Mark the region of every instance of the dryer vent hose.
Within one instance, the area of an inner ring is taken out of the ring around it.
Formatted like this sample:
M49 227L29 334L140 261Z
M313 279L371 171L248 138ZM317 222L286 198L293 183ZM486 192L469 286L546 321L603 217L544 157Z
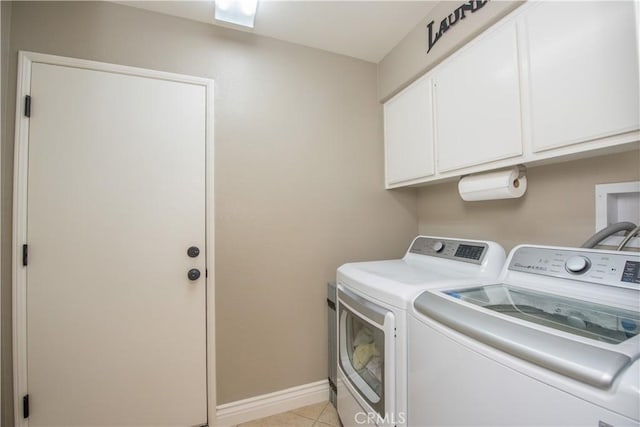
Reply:
M631 238L633 235L638 233L636 224L629 222L619 222L610 225L604 228L596 233L587 240L581 247L584 248L592 248L596 246L603 240L612 235L622 231L626 231L631 232L626 236L630 239L625 239L624 245L619 246L616 250L621 250Z

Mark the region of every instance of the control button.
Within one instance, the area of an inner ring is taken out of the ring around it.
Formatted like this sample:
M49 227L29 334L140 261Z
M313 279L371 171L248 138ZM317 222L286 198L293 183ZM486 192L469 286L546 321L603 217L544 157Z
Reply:
M576 274L581 274L585 272L590 268L591 264L589 259L583 256L573 256L567 260L565 264L565 268L568 272Z
M444 249L445 245L443 242L439 241L433 244L432 249L437 253L441 252Z

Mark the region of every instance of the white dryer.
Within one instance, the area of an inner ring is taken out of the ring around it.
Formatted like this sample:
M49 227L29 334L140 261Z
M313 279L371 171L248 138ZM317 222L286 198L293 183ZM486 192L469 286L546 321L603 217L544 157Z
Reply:
M409 388L408 423L412 426L465 426L469 425L512 426L525 425L548 426L587 426L600 427L640 425L640 253L521 245L512 250L498 281L467 286L448 286L423 292L414 300L409 318Z
M405 426L407 418L407 311L415 297L422 291L431 287L460 286L482 280L495 280L501 269L505 259L505 252L501 246L493 242L423 236L419 236L412 242L403 259L343 264L337 271L338 359L337 398L338 410L343 426L375 425L380 426Z

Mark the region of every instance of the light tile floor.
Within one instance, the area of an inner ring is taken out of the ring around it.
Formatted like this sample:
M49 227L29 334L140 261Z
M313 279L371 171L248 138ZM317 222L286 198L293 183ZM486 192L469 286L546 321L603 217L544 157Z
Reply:
M330 402L326 401L320 403L303 407L287 412L256 420L238 425L237 427L274 427L278 426L301 427L342 427L334 406Z

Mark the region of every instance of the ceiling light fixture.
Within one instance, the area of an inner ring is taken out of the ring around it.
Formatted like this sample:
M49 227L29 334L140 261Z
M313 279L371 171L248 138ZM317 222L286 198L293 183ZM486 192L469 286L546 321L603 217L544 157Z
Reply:
M221 21L247 27L253 28L257 9L258 0L215 0L215 19Z

